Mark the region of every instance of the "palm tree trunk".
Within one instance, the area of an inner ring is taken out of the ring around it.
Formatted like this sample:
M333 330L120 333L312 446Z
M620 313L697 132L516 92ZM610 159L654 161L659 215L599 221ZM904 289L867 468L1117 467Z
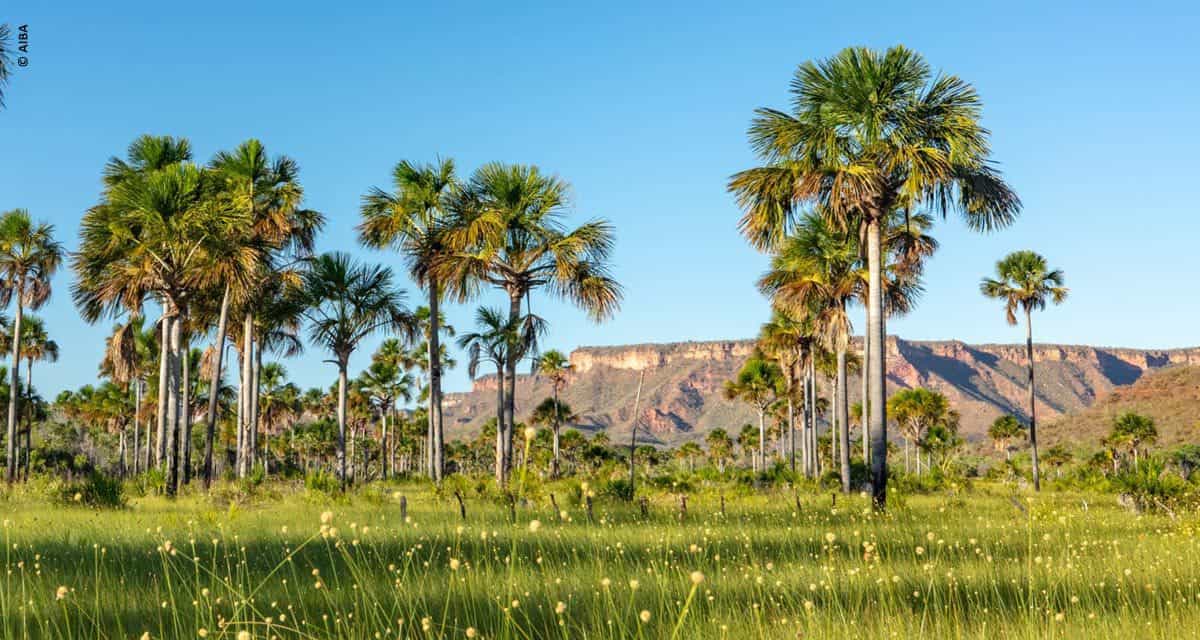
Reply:
M387 412L386 407L380 412L381 424L381 449L380 453L381 463L381 479L385 481L388 479L389 469L389 435L387 417Z
M440 293L437 284L431 283L429 287L430 330L427 342L429 349L429 377L428 416L433 445L432 450L432 469L431 477L436 483L440 483L444 477L445 459L441 387L440 336Z
M758 454L760 463L760 467L764 472L766 469L765 459L766 451L765 413L765 408L761 404L758 408L759 420L759 449Z
M12 343L12 359L13 365L10 372L10 393L8 413L6 448L7 461L6 477L9 484L13 483L16 477L17 435L17 419L19 407L19 367L20 357L21 327L23 315L23 307L20 292L15 292L16 308L11 339Z
M338 427L336 460L338 478L342 487L345 488L347 479L346 468L346 410L348 377L347 370L347 362L343 359L338 362L338 384L337 417Z
M167 449L168 392L169 364L169 341L170 321L167 315L166 304L164 300L163 305L163 313L160 319L160 344L159 383L156 438L155 447L155 465L165 469Z
M839 451L840 441L839 435L840 429L838 399L838 383L836 373L830 384L830 424L831 462L836 465L840 459Z
M127 472L126 459L126 431L123 427L119 432L119 477L124 478Z
M835 398L839 428L838 438L841 445L839 450L841 471L842 489L844 493L851 493L850 462L850 434L848 408L847 369L847 346L841 346L837 353L837 387L838 391Z
M553 392L555 412L553 428L553 455L551 473L551 478L556 478L559 476L560 464L560 425L559 392L557 382L553 386Z
M139 453L140 431L140 412L141 404L140 400L141 392L141 383L140 378L135 377L133 381L134 388L135 408L135 416L133 437L132 458L132 468L134 476L139 473Z
M24 455L22 459L22 481L28 482L30 474L32 426L34 409L33 400L32 371L33 358L30 357L26 359L26 368L27 372L26 379L25 422Z
M789 363L787 377L787 416L789 447L790 469L793 474L796 472L796 448L795 425L795 408L794 397L795 375L795 361Z
M505 377L504 364L497 362L497 425L495 459L495 474L498 487L504 487L506 478L504 471L504 447L506 426L504 420L505 395L504 390L504 383Z
M204 461L204 485L206 490L211 486L213 475L213 450L215 439L215 431L219 401L220 382L222 377L222 371L230 298L230 285L227 284L223 295L214 345L216 359L209 382L209 395L206 419L206 431Z
M191 359L190 334L183 338L181 362L182 366L182 396L181 403L182 409L180 434L182 451L182 484L187 485L191 482L192 440L191 435L192 413L191 380L191 372L190 363Z
M252 384L253 335L254 331L252 313L248 311L243 315L243 330L242 334L243 342L241 360L241 377L239 387L239 411L237 463L237 477L242 478L247 475L249 464L248 443L249 437L250 407L250 391Z
M181 320L178 307L173 305L172 315L168 316L169 338L168 361L168 398L166 436L169 440L167 494L172 497L177 494L179 480L181 424L182 409L181 404L181 363L180 359L181 345Z
M634 410L632 416L630 447L629 454L630 458L629 463L629 480L631 489L630 491L631 495L635 495L635 474L636 442L638 418L638 413L640 410L640 399L643 387L645 370L643 369L639 374L639 383L636 392Z
M819 390L817 384L817 378L815 364L815 357L809 361L809 379L811 387L810 395L813 400L813 405L810 414L810 427L809 434L811 446L812 464L813 473L814 477L819 478L821 473L821 461L819 445L818 428L818 406Z
M870 466L870 440L869 417L868 409L869 405L868 399L869 393L866 367L869 360L868 340L864 331L863 342L862 368L860 372L861 392L861 414L860 418L861 426L862 451L864 464Z
M152 431L149 423L147 423L144 430L145 438L144 443L142 463L142 472L148 472L151 467L151 454L152 446L151 439ZM139 378L138 382L140 391L142 382Z
M1029 433L1032 459L1032 468L1034 487L1035 491L1040 490L1040 474L1036 428L1036 402L1034 368L1031 313L1030 309L1026 308L1027 339L1026 346L1028 369L1030 420L1030 429Z
M867 251L869 278L868 295L867 347L872 360L865 364L868 378L869 427L871 434L871 460L872 498L876 509L886 508L887 470L887 450L885 373L886 369L885 344L885 331L883 308L881 215L873 215L867 224Z
M507 387L505 395L504 420L507 427L504 448L504 472L506 477L511 472L512 464L513 439L515 427L515 394L516 372L519 356L518 349L510 346L506 355L505 383ZM519 322L523 292L510 292L509 320L514 326Z
M258 462L259 454L260 409L259 403L261 386L260 381L262 354L262 345L260 341L256 341L253 347L254 352L252 364L250 395L250 407L248 459L248 471L252 470Z

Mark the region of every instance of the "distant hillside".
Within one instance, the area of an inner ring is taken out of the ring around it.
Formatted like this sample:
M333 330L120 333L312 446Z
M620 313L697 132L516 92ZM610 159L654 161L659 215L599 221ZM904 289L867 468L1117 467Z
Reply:
M628 437L639 374L645 373L641 418L649 440L671 445L698 439L717 426L733 431L754 420L754 412L744 404L723 399L720 386L734 375L754 347L752 341L715 341L580 348L571 353L572 373L563 397L581 417L576 426L585 430L607 429L614 438ZM1023 345L969 345L955 341L911 341L890 337L887 344L889 392L906 387L924 386L944 392L963 416L963 431L970 439L982 439L989 423L1003 412L1025 415L1026 393ZM1079 346L1035 345L1039 416L1045 420L1082 410L1117 387L1134 383L1147 371L1180 364L1200 364L1200 349L1144 350ZM478 378L471 392L446 394L446 415L450 437L474 433L495 411L495 377ZM547 381L522 375L517 384L517 412L520 420L551 391ZM860 381L853 377L850 384L852 403L859 400ZM829 394L830 385L821 380L820 393Z
M1148 373L1130 386L1117 388L1099 399L1091 406L1077 413L1066 415L1046 425L1040 436L1046 443L1069 442L1096 442L1110 432L1114 418L1126 412L1135 412L1152 417L1156 421L1160 445L1172 445L1187 442L1200 442L1200 366L1182 365Z

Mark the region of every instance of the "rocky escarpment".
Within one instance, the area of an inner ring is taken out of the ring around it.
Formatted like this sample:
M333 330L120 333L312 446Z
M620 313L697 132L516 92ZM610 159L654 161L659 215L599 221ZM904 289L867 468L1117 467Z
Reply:
M570 354L571 372L562 396L579 417L575 426L585 430L608 430L615 439L629 434L639 377L644 377L638 424L650 440L669 445L697 438L718 427L733 431L756 418L748 406L721 397L723 381L730 379L753 350L753 341L711 341L605 347L583 347ZM906 387L924 386L944 392L963 416L963 432L969 437L982 437L988 423L1003 412L1024 415L1027 395L1024 345L970 345L955 341L911 341L890 337L887 343L889 392ZM1039 416L1051 418L1083 409L1115 388L1134 383L1147 371L1175 365L1200 364L1200 349L1148 350L1059 345L1036 345L1034 353ZM478 378L471 392L446 394L446 414L451 435L472 433L495 413L495 376ZM524 375L517 381L517 414L521 417L552 392L546 380ZM854 376L849 383L852 402L858 401L861 382ZM831 386L824 380L819 382L820 393L828 394Z

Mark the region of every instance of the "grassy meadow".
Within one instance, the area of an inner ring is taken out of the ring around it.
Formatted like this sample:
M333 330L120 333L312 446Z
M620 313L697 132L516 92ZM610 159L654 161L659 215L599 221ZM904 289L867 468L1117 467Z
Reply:
M651 500L647 520L638 505L597 498L591 523L579 498L579 486L565 483L515 507L515 523L507 506L467 493L465 521L453 496L439 496L425 483L376 486L334 500L275 485L256 501L229 503L198 495L137 498L118 511L56 506L19 490L2 501L5 574L0 585L0 627L4 638L619 638L967 637L998 638L1190 637L1200 635L1200 518L1133 513L1116 505L1113 497L1050 492L1031 497L1000 485L977 485L967 493L894 497L888 514L874 513L865 496L837 497L790 492L725 491L725 515L718 490L691 495L681 522L675 496L660 494ZM559 514L549 505L549 491L556 491Z

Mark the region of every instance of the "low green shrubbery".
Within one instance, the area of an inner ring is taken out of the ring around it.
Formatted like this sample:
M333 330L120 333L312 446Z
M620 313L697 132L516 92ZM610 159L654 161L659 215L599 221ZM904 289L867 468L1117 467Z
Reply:
M57 502L64 505L79 505L101 509L117 509L124 508L127 503L124 490L124 485L121 481L98 472L94 472L80 480L59 483L54 492L54 496Z

